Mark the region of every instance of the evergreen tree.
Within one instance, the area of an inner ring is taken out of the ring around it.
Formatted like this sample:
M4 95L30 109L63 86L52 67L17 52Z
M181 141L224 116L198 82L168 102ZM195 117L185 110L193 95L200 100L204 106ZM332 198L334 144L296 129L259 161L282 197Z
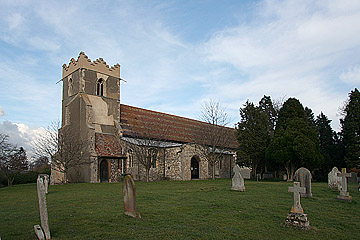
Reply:
M260 108L255 106L252 102L247 101L244 106L244 107L240 109L240 115L241 119L237 126L237 135L239 143L239 148L237 152L238 157L240 164L246 165L252 167L252 172L254 178L256 175L259 164L263 162L265 158L265 153L267 145L268 134L268 128L266 124L266 115L262 113Z
M359 90L357 88L349 93L349 98L347 104L343 110L344 118L340 120L342 131L341 130L342 139L345 150L345 161L348 168L360 168L360 94Z
M320 168L321 177L324 179L334 166L341 167L337 160L336 155L336 145L335 140L336 134L332 129L331 124L330 126L331 120L328 119L326 115L325 115L321 112L319 116L318 115L315 122L319 140L320 144L320 151L324 159L324 161Z
M313 128L314 129L316 129L316 123L313 111L310 108L306 107L305 108L305 112L308 122L309 126Z
M312 169L319 163L322 158L321 153L320 155L319 141L315 130L309 125L307 116L304 109L299 100L290 97L284 104L280 110L274 136L266 152L266 158L274 163L283 164L287 172L288 180L292 180L296 168L303 166Z
M260 111L264 116L265 118L265 122L267 129L266 138L266 149L269 145L271 140L274 135L275 126L277 118L277 114L278 114L274 106L270 96L266 96L264 95L262 99L259 101L259 105ZM268 164L265 160L265 151L264 154L264 160L262 161L264 164L264 169L266 173L268 171L268 167L272 168L277 169L277 166L272 166Z
M240 115L241 119L238 124L237 135L238 133L239 148L237 152L240 164L251 166L253 177L256 177L259 167L265 166L266 170L265 159L265 153L267 148L274 133L274 128L277 115L272 102L270 96L264 96L259 102L259 106L255 106L254 103L247 101L242 109L240 109Z

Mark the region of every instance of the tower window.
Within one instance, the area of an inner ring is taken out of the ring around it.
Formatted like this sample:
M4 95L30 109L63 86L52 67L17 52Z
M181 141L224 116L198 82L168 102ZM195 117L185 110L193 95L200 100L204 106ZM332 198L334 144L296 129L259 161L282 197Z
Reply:
M71 77L68 82L68 96L71 96L73 93L73 82Z
M103 79L99 79L97 82L97 86L96 93L98 96L103 96L103 89L104 83Z

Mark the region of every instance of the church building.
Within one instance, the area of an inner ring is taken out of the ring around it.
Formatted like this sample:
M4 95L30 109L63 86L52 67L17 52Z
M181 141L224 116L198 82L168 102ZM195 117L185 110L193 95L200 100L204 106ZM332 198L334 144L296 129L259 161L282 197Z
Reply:
M61 129L59 129L59 136L62 132L64 145L59 143L59 149L62 145L67 155L71 154L80 164L69 164L65 175L63 167L53 164L52 169L51 182L55 184L64 182L64 177L69 182L118 182L122 180L123 174L131 174L134 180L144 181L165 180L182 180L218 178L230 178L235 161L235 151L238 144L235 135L235 129L216 125L196 120L122 104L120 100L120 64L109 67L102 58L92 61L81 51L76 61L73 57L68 65L64 64L62 80L63 84L62 113ZM74 146L83 146L82 150L78 147L78 153L74 152ZM225 139L220 143L214 143L215 139ZM65 133L73 137L64 137Z

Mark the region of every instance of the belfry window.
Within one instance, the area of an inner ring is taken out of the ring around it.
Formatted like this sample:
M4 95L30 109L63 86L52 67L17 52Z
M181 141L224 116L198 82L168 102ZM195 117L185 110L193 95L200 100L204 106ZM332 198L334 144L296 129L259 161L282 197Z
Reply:
M70 78L68 82L68 96L71 96L73 93L73 82L71 78Z
M104 87L104 83L103 79L99 79L97 82L97 86L96 93L97 96L103 96L103 92L104 88L103 85Z

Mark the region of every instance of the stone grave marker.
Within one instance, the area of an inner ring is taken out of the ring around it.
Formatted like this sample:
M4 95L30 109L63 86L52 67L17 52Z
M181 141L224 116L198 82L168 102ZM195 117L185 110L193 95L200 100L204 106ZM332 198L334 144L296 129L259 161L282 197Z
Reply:
M351 183L357 183L358 182L357 179L357 173L355 172L350 172L350 177L348 178L348 182Z
M136 189L135 184L133 180L130 175L126 175L124 178L123 185L124 206L124 211L125 215L129 215L128 216L141 218L141 217L140 213L136 211Z
M300 182L300 186L306 188L306 192L304 193L300 192L301 197L312 197L311 184L312 177L311 172L307 169L303 167L301 167L295 172L294 177L295 181Z
M306 191L305 187L301 187L299 182L294 182L294 186L288 188L288 192L293 192L294 194L294 202L290 212L287 217L285 221L285 225L290 225L300 227L304 229L309 229L310 227L309 220L308 222L307 214L305 214L300 202L300 195L301 193L305 193Z
M245 179L250 179L251 172L250 168L246 167L241 167L240 169L240 173L244 180Z
M37 189L39 204L40 215L41 227L39 225L35 225L34 228L35 232L39 239L45 239L47 240L51 238L50 235L48 216L47 208L46 199L45 187L43 179L39 176L38 175L37 182Z
M43 180L45 189L45 193L48 194L49 179L49 175L45 174L39 174L39 178L40 176Z
M337 174L339 175L337 176L341 177L341 186L340 193L337 198L340 200L342 200L350 202L352 201L352 198L347 191L347 178L345 177L349 177L352 176L348 173L346 173L346 168L342 168L342 172Z
M233 169L234 175L232 179L232 186L231 190L240 191L245 191L244 179L241 174L241 170L238 164L237 163Z
M333 167L333 168L330 173L329 171L328 178L328 187L331 188L338 188L339 190L339 186L341 185L341 178L337 176L339 175L337 174L340 174L340 172L337 167Z

